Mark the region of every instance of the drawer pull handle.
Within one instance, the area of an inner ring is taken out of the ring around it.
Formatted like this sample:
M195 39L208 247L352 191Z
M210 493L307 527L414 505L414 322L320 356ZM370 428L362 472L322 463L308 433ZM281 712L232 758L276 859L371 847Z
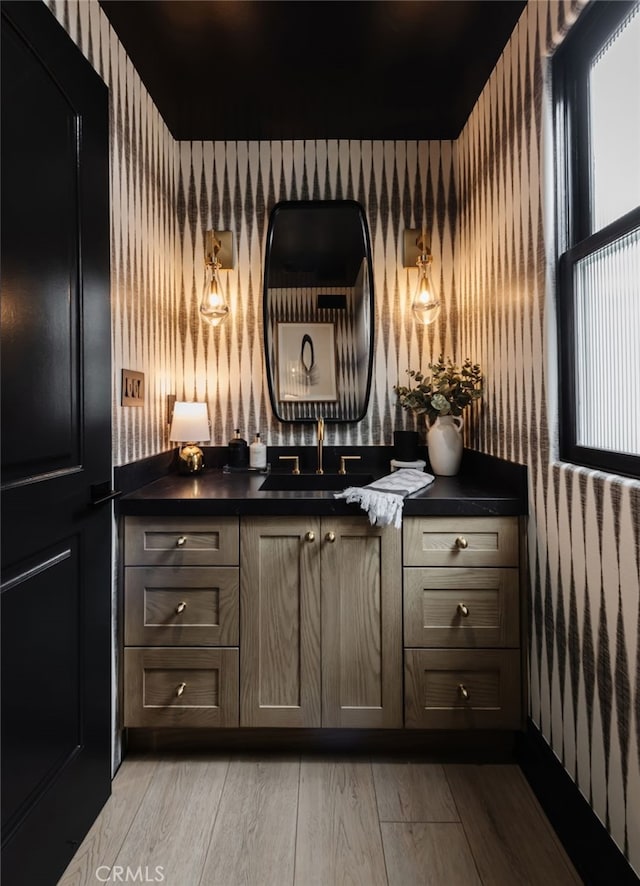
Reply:
M336 539L336 537L335 532L331 531L328 531L325 536L325 540L330 543L334 543Z
M460 615L465 618L469 616L469 610L467 606L463 603L459 603L457 607L457 610Z
M177 547L181 547L185 545L187 540L186 536L179 536L176 542Z
M469 700L470 696L470 694L468 690L465 686L465 685L461 683L459 684L458 685L458 689L461 696L464 700Z
M187 603L185 601L181 601L176 608L175 612L178 614L182 613L186 608L187 607Z
M468 541L464 536L460 536L456 538L455 543L456 547L460 550L464 550L468 548Z
M186 682L182 682L177 686L176 691L176 696L179 697L182 695L186 687Z
M314 542L315 540L315 533L312 531L307 531L304 537L306 542Z

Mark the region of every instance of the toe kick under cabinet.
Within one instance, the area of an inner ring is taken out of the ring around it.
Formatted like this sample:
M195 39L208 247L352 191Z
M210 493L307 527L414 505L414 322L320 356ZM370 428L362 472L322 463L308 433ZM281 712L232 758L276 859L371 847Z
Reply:
M438 729L519 729L522 725L520 578L520 525L517 517L414 517L405 519L403 530L404 645L405 667L405 726L409 728Z
M237 518L138 517L130 516L124 520L124 590L125 612L124 689L124 725L128 727L149 727L238 726L239 719L239 527Z

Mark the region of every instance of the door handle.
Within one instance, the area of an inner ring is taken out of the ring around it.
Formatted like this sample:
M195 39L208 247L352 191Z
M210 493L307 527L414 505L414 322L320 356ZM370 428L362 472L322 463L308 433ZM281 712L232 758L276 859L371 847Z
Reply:
M113 490L111 487L111 483L107 481L99 484L92 484L90 487L90 500L92 506L96 506L101 505L118 497L123 493L121 491Z

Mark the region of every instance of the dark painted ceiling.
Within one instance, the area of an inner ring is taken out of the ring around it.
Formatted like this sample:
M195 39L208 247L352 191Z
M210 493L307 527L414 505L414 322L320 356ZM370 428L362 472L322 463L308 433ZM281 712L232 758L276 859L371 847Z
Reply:
M456 139L525 6L525 0L324 0L317 2L266 0L99 0L103 8L174 137L181 140L380 139Z

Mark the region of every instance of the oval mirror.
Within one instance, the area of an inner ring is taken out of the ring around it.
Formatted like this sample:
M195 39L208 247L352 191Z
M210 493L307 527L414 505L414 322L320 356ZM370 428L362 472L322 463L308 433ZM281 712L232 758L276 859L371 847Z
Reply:
M370 390L373 359L373 276L368 228L363 208L355 200L331 201L289 201L276 204L270 216L267 238L263 302L266 368L271 404L276 417L283 422L314 421L321 415L328 421L343 422L362 420L366 412Z

